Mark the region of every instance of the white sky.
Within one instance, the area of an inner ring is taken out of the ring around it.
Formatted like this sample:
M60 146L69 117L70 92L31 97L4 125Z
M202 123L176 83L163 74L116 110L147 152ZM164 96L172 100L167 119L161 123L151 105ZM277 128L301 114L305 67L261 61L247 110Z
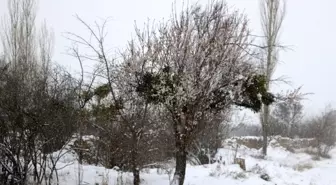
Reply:
M303 91L313 93L305 103L307 114L313 113L323 110L324 106L329 103L336 105L336 89L334 80L336 79L336 66L334 54L335 50L334 43L336 43L336 13L335 9L336 5L336 0L287 0L287 13L282 31L281 42L285 45L290 45L293 50L281 53L280 60L283 61L278 67L275 76L285 75L293 82L293 86L296 87L303 85ZM55 41L54 60L75 70L77 69L77 64L75 60L65 54L66 48L70 46L70 42L65 39L62 34L67 31L77 33L81 35L87 33L74 17L77 14L88 23L92 23L96 20L112 17L108 27L109 34L108 41L109 47L114 48L119 48L125 45L130 38L133 30L134 20L141 26L148 18L158 20L168 17L171 12L172 4L174 0L70 0L39 0L39 10L38 14L39 20L45 19L48 26L52 27L55 34ZM255 33L260 35L259 8L259 0L227 0L229 5L245 12L248 16L250 20L250 27ZM0 14L4 14L6 10L7 0L0 0ZM189 3L199 2L199 4L205 4L209 0L189 0ZM279 89L288 88L288 86L282 85L280 86L273 86L275 91L279 91ZM176 0L178 6L182 4L180 0Z

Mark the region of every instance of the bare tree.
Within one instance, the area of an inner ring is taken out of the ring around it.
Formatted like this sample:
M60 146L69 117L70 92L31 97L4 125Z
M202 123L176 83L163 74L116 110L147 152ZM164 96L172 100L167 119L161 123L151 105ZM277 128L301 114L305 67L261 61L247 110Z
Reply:
M20 63L24 63L28 64L36 61L34 57L36 57L36 50L37 46L35 22L36 14L36 4L35 0L26 0L22 1L16 0L8 1L8 6L9 14L7 18L1 23L4 29L2 33L2 40L4 52L5 60L7 61L11 61L12 65L17 65Z
M0 114L1 130L5 132L1 134L0 145L0 165L4 173L0 178L1 184L27 184L28 175L32 172L35 183L41 183L48 175L51 179L54 174L47 175L46 167L49 154L61 148L72 133L73 129L68 122L73 113L72 78L67 74L56 72L60 78L54 73L51 61L53 46L53 34L47 28L45 22L40 32L35 26L36 6L36 1L32 0L14 0L8 2L9 16L4 20L1 38L4 50L4 65L1 66L2 72L0 76L1 85L0 88ZM51 116L49 119L47 115Z
M261 61L261 69L264 74L266 78L266 87L269 91L275 69L278 62L278 56L280 44L279 43L279 37L280 31L285 15L285 3L280 0L262 0L260 5L261 7L261 19L264 36L264 47L263 52L266 58ZM262 125L263 141L263 155L267 155L267 144L268 130L270 122L269 120L270 110L269 106L265 105L262 110L260 117L260 121Z
M139 148L140 142L146 133L144 128L147 124L147 118L149 109L148 102L136 94L135 89L136 77L133 72L141 70L142 63L139 59L143 58L143 52L132 52L134 49L132 44L130 44L129 51L122 53L121 62L114 59L110 59L107 51L105 48L105 41L106 31L105 33L106 20L102 25L96 24L96 30L81 19L77 17L78 21L82 23L91 35L93 39L87 39L73 33L68 33L68 38L76 44L88 47L92 53L88 54L81 54L76 51L76 55L79 60L85 59L97 62L101 73L100 78L106 82L97 87L96 95L100 98L108 96L110 104L109 104L115 112L117 123L123 128L122 130L124 135L123 138L131 145L130 150L131 167L134 177L134 185L140 185L140 169L141 167L138 159L139 155ZM107 132L110 132L110 126L105 127L99 127ZM109 124L116 124L113 121Z
M171 125L173 129L175 142L175 157L176 161L175 174L171 184L183 185L185 179L187 155L188 149L197 137L198 131L203 129L208 123L209 115L218 113L223 110L229 109L233 105L244 106L258 112L262 103L271 103L273 99L271 95L265 91L263 76L257 74L251 58L251 42L246 19L238 13L230 13L225 3L221 2L214 2L205 8L196 5L182 11L178 16L174 11L173 18L166 23L159 26L158 32L148 29L142 32L138 32L139 48L144 45L145 49L139 50L147 53L146 58L142 58L146 71L140 75L137 89L138 93L152 103L162 105L169 113ZM142 35L153 34L149 39L142 39Z
M72 56L78 60L80 68L80 75L75 88L73 89L76 94L77 98L77 109L78 119L76 120L76 124L78 128L77 141L78 143L76 148L75 148L78 152L78 158L77 175L78 185L82 184L83 172L82 166L83 164L84 147L83 135L84 131L87 127L89 120L90 116L87 109L87 106L93 97L93 91L94 87L93 86L97 76L97 69L91 72L89 76L86 75L84 67L84 63L83 63L86 58L81 55L78 48L77 43L73 43L75 44L69 50L69 55Z
M5 167L7 174L12 176L11 183L14 184L24 184L27 178L29 164L31 160L30 155L31 149L28 145L33 140L30 133L27 128L29 123L24 121L25 114L24 107L26 108L29 103L27 99L32 89L32 78L35 72L32 68L36 61L36 55L35 51L36 45L35 28L34 24L35 16L35 2L28 0L26 1L8 1L9 16L3 23L3 31L1 36L4 52L4 59L8 66L4 78L4 85L2 91L2 98L7 98L7 100L3 99L1 102L2 106L1 108L4 115L3 120L5 127L8 132L3 137L0 149L3 155L0 161L2 167ZM2 181L6 182L8 177L7 175ZM8 94L6 97L4 93Z
M316 139L318 152L318 156L327 157L328 157L330 149L335 146L336 138L336 111L329 106L327 106L321 115L317 116L310 120L309 127L309 131L312 137Z
M271 124L269 128L270 134L278 134L284 136L290 137L294 137L295 134L298 134L298 129L300 125L301 121L303 117L303 108L302 101L304 97L307 94L303 94L299 92L300 88L297 89L293 91L289 91L285 96L284 94L284 98L279 98L277 103L275 104L271 114L270 115Z
M189 158L190 157L197 160L198 165L205 164L209 164L213 162L213 159L217 152L218 148L222 148L222 142L229 137L229 136L234 126L230 124L231 114L231 109L227 109L229 110L224 110L214 115L209 114L205 121L210 123L205 123L203 128L199 128L198 133L194 135L195 139L194 137L192 144L188 149Z
M226 5L222 2L214 3L205 8L194 6L183 11L179 16L174 13L172 19L166 23L161 23L157 29L153 29L148 26L144 31L136 30L136 39L130 42L128 54L120 61L109 57L104 45L105 39L105 22L102 27L96 23L97 31L82 20L77 18L88 30L92 39L88 39L72 33L68 34L69 39L76 43L89 47L93 53L81 56L97 62L103 66L103 79L107 80L107 85L113 106L118 106L118 120L128 128L132 142L132 151L134 184L139 184L139 166L137 160L138 144L144 134L143 124L147 121L148 103L164 108L168 113L169 122L173 131L175 146L176 168L173 183L183 185L186 171L187 152L200 130L210 123L206 119L211 115L215 115L223 110L228 109L233 105L237 105L253 109L255 111L259 111L262 103L268 104L273 102L273 96L265 90L263 76L258 74L250 54L250 47L251 41L245 17L237 13L230 13Z

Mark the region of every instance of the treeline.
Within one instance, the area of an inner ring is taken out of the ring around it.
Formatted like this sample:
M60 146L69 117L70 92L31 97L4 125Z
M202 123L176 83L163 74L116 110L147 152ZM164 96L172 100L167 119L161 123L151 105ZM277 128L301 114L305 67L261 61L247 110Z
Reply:
M297 99L298 95L292 96L299 91L298 90L288 93L287 98L280 100L273 104L272 109L270 116L270 125L268 129L270 137L277 136L281 136L291 138L293 139L298 138L312 138L316 141L310 146L317 149L317 157L329 157L329 151L335 146L336 138L335 134L336 132L336 110L329 105L326 106L324 110L321 110L321 112L314 115L305 115L303 110L302 99L298 98ZM242 123L231 132L231 136L262 136L262 129L260 125L256 124L250 124L242 121ZM297 98L290 98L295 97Z

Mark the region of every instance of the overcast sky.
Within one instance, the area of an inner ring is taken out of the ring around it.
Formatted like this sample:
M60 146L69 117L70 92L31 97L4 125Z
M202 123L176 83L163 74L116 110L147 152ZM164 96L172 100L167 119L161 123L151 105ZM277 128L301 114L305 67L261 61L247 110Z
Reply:
M275 76L286 75L293 83L293 87L297 87L303 84L303 91L315 93L307 98L309 99L305 104L307 114L313 113L322 110L326 104L330 103L336 106L336 89L335 85L336 75L335 50L334 43L336 43L336 13L335 9L336 5L336 0L287 0L287 13L283 27L281 37L281 42L286 45L290 45L293 51L282 52L280 56L281 63L277 69ZM71 44L61 35L67 31L85 35L85 31L74 17L77 14L88 23L92 23L96 20L104 19L110 16L111 20L108 26L109 37L108 43L110 48L118 48L123 47L130 38L133 30L134 20L141 26L149 18L152 20L160 20L169 17L174 0L61 0L39 0L39 5L38 18L40 22L43 18L47 21L47 25L52 28L55 34L55 41L54 60L75 70L77 65L76 60L64 54L67 48ZM259 6L259 0L227 0L229 5L246 13L250 21L250 27L255 33L260 35ZM0 13L4 15L6 8L6 0L0 0ZM206 4L209 0L189 0L190 4L196 2L200 4ZM274 90L279 91L278 89L291 88L285 85L273 86ZM176 0L178 6L183 5L180 1Z

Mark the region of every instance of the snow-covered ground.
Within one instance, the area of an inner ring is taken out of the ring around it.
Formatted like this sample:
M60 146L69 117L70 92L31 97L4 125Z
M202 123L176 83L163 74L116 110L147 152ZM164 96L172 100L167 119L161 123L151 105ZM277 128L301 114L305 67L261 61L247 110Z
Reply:
M231 145L226 142L223 147L218 152L217 156L218 162L209 165L195 166L187 165L187 171L185 185L202 185L206 184L215 185L308 185L331 185L336 184L336 149L331 150L331 159L314 160L311 155L301 152L292 153L272 141L268 149L268 155L265 160L260 158L260 151L255 149L251 149L244 146L239 146L238 150L235 149L235 140L228 140ZM59 171L60 184L65 185L69 185L78 184L78 171L81 171L82 180L82 184L103 185L132 184L132 174L126 173L122 174L115 170L108 170L102 167L83 165L80 170L71 154L64 156L60 162L58 167L67 166ZM144 169L141 174L142 184L149 185L168 185L172 174L170 167L164 170L160 169ZM234 156L246 159L246 171L243 171L237 164L232 164ZM260 177L266 174L269 176L269 181L266 181Z

